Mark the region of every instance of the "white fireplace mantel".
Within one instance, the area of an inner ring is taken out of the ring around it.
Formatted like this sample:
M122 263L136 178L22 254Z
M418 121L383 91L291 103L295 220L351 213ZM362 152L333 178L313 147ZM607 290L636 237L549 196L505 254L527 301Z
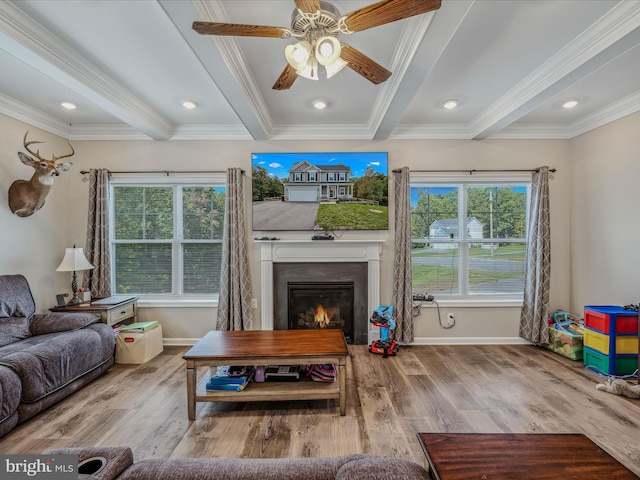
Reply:
M368 266L368 311L373 312L380 304L380 262L383 240L259 240L260 248L261 272L261 317L263 330L273 330L274 322L273 263L286 262L292 263L327 262L366 262ZM377 339L378 332L369 330L369 339L373 336Z

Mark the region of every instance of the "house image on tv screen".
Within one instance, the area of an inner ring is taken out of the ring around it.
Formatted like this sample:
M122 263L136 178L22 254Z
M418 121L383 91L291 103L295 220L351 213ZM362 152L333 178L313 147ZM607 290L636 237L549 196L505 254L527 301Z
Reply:
M350 180L351 168L343 164L327 165L315 165L306 160L293 164L289 172L288 181L284 182L284 201L295 202L316 202L352 199L354 186Z

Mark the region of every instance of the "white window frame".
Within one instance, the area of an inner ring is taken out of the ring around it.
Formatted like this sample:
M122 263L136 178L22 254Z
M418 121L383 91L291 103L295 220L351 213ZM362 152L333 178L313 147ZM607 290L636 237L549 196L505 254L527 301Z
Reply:
M293 181L296 182L301 182L302 180L302 173L296 172L297 173L293 173Z
M308 173L308 181L311 182L316 182L316 172L314 171Z
M458 212L458 232L466 232L467 213L466 194L463 194L463 186L468 185L497 186L511 186L518 185L526 187L526 222L528 226L530 211L529 210L531 191L531 174L526 172L476 172L471 176L467 173L425 173L419 172L411 173L410 187L431 186L447 186L458 187L459 191ZM437 299L441 305L476 307L522 306L523 294L469 294L468 289L469 263L468 248L461 248L473 243L489 243L494 240L500 243L526 243L527 238L509 239L467 238L465 234L464 238L428 238L428 243L456 243L460 245L458 249L458 289L460 293L456 294L437 294ZM418 240L412 238L412 242Z
M173 294L136 294L139 298L138 304L143 306L162 307L185 307L218 306L219 294L201 294L197 295L183 294L176 288L176 284L181 284L182 261L181 248L183 241L182 230L178 228L182 212L182 195L174 195L173 203L174 219L174 239L170 241L172 245L172 290ZM194 174L181 174L171 173L170 177L165 174L122 174L112 173L110 178L109 191L110 242L111 248L116 242L115 238L114 211L114 201L113 188L119 186L165 187L178 185L182 187L213 187L217 188L226 187L226 173ZM111 255L111 281L112 289L115 284L115 255ZM181 192L180 188L175 190Z

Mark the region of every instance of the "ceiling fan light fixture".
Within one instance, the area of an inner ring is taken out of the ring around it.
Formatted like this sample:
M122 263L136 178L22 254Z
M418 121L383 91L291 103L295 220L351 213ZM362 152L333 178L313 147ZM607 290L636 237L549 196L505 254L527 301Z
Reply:
M333 63L340 58L341 50L340 42L335 37L329 36L324 36L319 38L317 42L316 41L315 55L319 63L326 66Z
M446 109L450 110L456 108L458 105L458 100L454 99L448 99L444 101L443 100L442 106Z
M306 66L296 71L298 75L311 80L319 80L318 73L318 63L315 57L311 57L306 63Z
M299 70L304 69L307 65L308 61L311 56L312 48L310 43L304 40L292 45L288 45L285 49L285 56L288 62L294 69Z
M343 58L338 57L334 62L328 65L325 65L326 74L327 78L331 78L342 70L346 65L347 67L347 62L342 59Z

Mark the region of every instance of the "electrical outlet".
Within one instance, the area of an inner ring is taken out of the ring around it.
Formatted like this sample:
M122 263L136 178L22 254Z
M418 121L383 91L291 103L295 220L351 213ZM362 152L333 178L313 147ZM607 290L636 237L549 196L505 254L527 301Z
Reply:
M453 326L455 323L455 317L453 313L448 313L447 317L448 323L449 326Z
M255 299L251 299L251 307L252 309L256 309L258 308L258 304L257 299L253 298Z

